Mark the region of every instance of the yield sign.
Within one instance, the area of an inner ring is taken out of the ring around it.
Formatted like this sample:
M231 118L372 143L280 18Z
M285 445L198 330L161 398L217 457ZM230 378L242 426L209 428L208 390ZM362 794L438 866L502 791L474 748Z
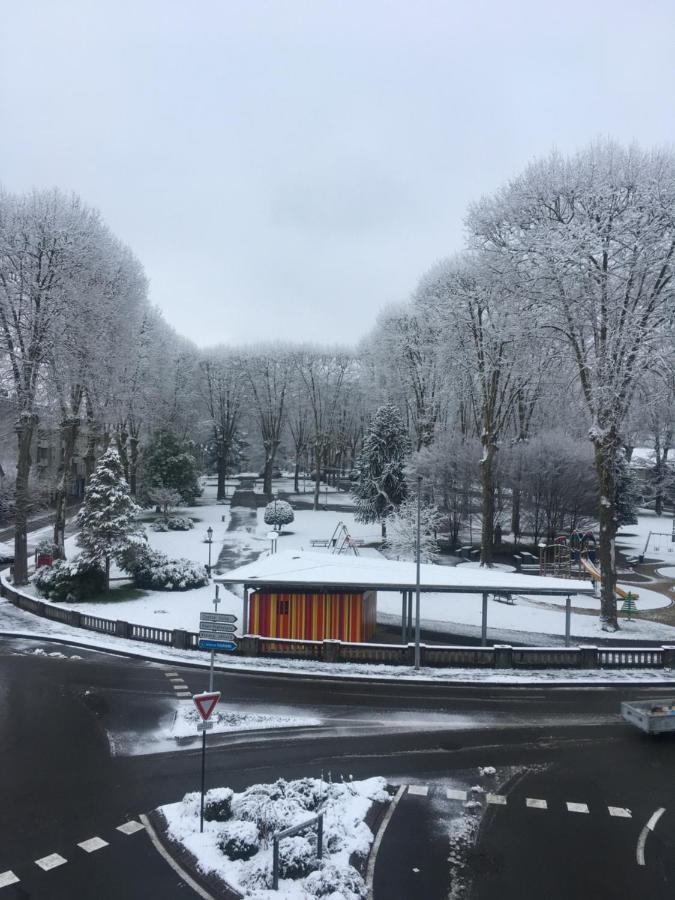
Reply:
M203 721L207 721L210 717L221 696L220 692L207 692L193 695L192 699Z

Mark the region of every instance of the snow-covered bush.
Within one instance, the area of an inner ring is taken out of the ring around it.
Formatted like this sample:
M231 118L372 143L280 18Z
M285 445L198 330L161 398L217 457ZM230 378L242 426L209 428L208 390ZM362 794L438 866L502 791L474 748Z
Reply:
M106 582L104 571L92 561L80 556L71 561L58 560L51 566L45 566L38 569L32 580L41 594L55 601L80 601L93 598L105 590Z
M135 584L140 588L156 590L186 590L202 586L208 583L208 574L206 568L185 559L170 560L166 555L154 550L152 560L138 566L133 573Z
M194 526L193 520L187 516L174 516L168 519L167 525L169 530L182 531L186 531L192 529Z
M167 555L160 551L152 549L145 540L141 539L132 542L115 556L118 565L132 576L137 587L155 590L186 590L208 584L208 574L205 567L184 559L170 560Z
M55 558L59 555L59 546L50 538L42 538L36 546L35 551L38 556L45 555Z
M286 783L282 778L273 784L264 784L255 785L245 791L233 801L233 814L238 818L255 823L262 840L267 841L273 833L287 827L289 823L294 824L303 820L306 815L304 807L297 799L286 796Z
M391 555L404 560L415 560L417 537L417 497L411 497L402 502L397 511L388 517L388 531L385 545ZM436 506L428 503L422 503L420 510L420 554L422 562L429 563L434 561L438 553L438 546L436 536L436 531L440 525L441 517Z
M233 791L228 788L220 788L210 790L205 794L204 815L205 821L214 821L223 822L227 821L231 818L232 812L231 806L232 804Z
M318 863L314 846L306 836L296 835L282 839L279 843L279 876L283 878L294 879L304 878L317 867Z
M294 513L292 508L288 502L281 500L274 500L265 507L264 514L264 520L265 524L279 528L294 521Z
M164 519L160 519L152 523L151 527L153 531L158 532L168 532L169 528L168 522Z
M361 900L367 896L367 890L363 879L352 866L339 867L327 860L319 869L309 874L304 883L304 887L309 896L319 898L336 896L348 900Z
M257 828L253 822L237 822L225 826L218 843L219 849L231 860L248 860L258 852L259 846L259 838Z

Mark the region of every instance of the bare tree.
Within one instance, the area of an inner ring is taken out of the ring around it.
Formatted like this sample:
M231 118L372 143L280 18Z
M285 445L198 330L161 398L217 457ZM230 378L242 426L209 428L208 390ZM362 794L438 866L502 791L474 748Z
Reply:
M529 167L498 195L473 206L468 222L476 243L498 266L510 265L519 276L520 290L538 304L542 324L570 349L590 423L589 431L600 489L599 518L599 555L602 572L601 618L605 631L617 629L615 539L617 529L616 472L622 449L621 432L637 386L645 370L673 356L667 327L675 313L675 288L672 277L675 252L675 155L671 152L647 152L606 142L593 145L570 160L554 155Z

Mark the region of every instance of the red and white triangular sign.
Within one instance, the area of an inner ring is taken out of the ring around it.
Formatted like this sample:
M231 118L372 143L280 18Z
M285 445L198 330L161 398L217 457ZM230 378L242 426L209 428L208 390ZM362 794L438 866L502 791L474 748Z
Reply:
M203 721L208 721L221 696L221 692L204 692L204 693L193 695L192 699Z

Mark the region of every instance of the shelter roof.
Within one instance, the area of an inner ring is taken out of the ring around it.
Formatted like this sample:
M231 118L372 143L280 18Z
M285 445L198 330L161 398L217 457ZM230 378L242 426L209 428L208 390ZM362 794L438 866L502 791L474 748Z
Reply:
M286 551L264 557L214 578L214 582L226 585L244 584L251 587L315 589L404 591L416 589L416 563L385 560L371 557L358 557L314 551ZM592 594L594 589L587 581L511 573L506 573L498 569L422 564L420 568L420 586L422 592L447 593L484 593L547 595Z

